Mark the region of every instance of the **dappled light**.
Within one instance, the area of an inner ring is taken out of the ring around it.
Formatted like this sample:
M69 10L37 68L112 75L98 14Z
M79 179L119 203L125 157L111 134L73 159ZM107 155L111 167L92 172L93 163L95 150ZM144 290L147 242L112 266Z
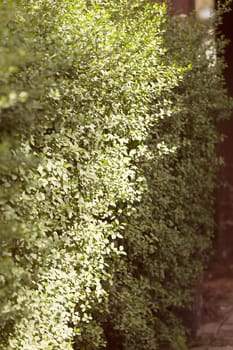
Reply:
M0 180L1 184L0 193L0 350L95 350L99 349L124 350L158 350L165 346L174 349L185 349L191 332L195 333L197 325L189 322L194 303L194 291L201 272L209 259L215 228L214 217L216 182L220 161L215 151L219 140L218 123L229 115L232 103L226 93L223 76L223 47L216 41L219 58L210 54L214 42L206 40L206 33L214 28L218 17L198 23L195 15L183 18L177 16L171 17L164 2L155 3L145 0L125 1L113 0L78 1L66 0L5 0L0 3L0 21L4 24L0 32Z

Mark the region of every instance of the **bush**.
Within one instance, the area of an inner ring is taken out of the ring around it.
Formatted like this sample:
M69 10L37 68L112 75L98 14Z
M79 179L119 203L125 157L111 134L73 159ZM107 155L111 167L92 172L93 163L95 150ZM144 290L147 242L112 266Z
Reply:
M127 227L124 234L124 245L127 254L124 259L124 269L116 276L111 303L112 314L109 321L124 344L124 349L159 349L162 342L175 344L188 333L183 327L183 320L178 317L192 308L196 285L199 277L208 260L211 250L215 229L214 221L216 177L220 160L216 154L216 147L219 140L217 129L218 122L229 114L232 103L227 96L222 75L223 62L220 55L217 59L215 50L223 44L217 42L213 43L213 37L210 30L214 23L198 23L194 17L186 18L174 17L168 20L163 37L166 53L162 60L166 67L172 64L187 68L178 84L170 92L163 91L162 97L155 95L151 108L153 115L158 117L150 127L145 145L148 151L140 160L137 166L146 186L140 201L135 207L134 213L127 219Z
M213 219L214 193L218 160L214 151L218 138L216 129L217 121L228 113L228 104L221 75L222 63L213 64L214 57L206 58L206 45L201 46L206 32L206 26L184 20L181 24L168 18L165 4L152 4L147 1L96 1L22 0L12 7L13 15L6 17L11 2L5 0L0 10L0 18L7 18L8 39L4 44L2 50L13 57L16 52L23 59L10 74L4 73L11 68L0 67L6 83L5 101L10 99L11 91L15 91L14 103L1 105L2 145L6 161L1 175L1 232L5 232L1 239L1 297L0 324L2 336L0 348L6 350L99 349L117 342L118 349L158 349L161 344L175 342L178 336L185 333L176 311L189 306L197 276L206 261L214 229Z
M15 259L15 255L20 241L23 237L23 226L27 223L24 223L22 218L18 220L16 201L21 185L18 179L18 172L17 168L21 163L30 168L32 161L20 152L21 144L21 136L17 134L23 135L23 130L27 124L29 129L30 122L25 107L27 101L28 93L24 90L20 81L14 78L21 68L25 67L27 61L31 60L31 56L28 49L21 40L21 34L15 25L16 15L18 8L18 3L15 1L2 1L0 5L1 30L0 31L0 50L1 54L0 65L0 82L1 87L0 92L0 285L1 289L0 296L0 314L1 348L5 349L5 339L4 335L9 333L13 325L20 313L18 307L14 303L18 292L29 278L28 272L24 270L24 266L18 265Z

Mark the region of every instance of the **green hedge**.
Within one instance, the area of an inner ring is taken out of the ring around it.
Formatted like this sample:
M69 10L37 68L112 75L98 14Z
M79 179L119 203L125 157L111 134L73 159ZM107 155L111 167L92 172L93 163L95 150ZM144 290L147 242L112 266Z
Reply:
M114 341L118 349L151 350L167 343L175 344L186 332L176 312L188 308L192 301L193 289L198 275L207 259L214 230L214 195L218 162L215 150L218 141L217 122L228 114L230 103L227 99L221 74L223 65L221 59L216 61L211 49L214 45L206 40L207 25L197 23L192 19L168 18L165 4L152 4L148 1L118 1L24 0L16 2L4 0L0 6L0 17L7 25L1 31L3 60L0 61L0 78L4 85L0 97L1 156L0 286L0 326L1 332L0 349L9 350L92 350L107 347L113 349Z

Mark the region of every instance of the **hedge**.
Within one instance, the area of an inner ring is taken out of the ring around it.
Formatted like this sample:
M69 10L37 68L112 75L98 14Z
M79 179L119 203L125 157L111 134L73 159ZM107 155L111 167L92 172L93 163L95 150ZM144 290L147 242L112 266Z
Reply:
M199 274L207 260L214 232L214 209L216 178L219 161L215 149L219 138L217 130L217 122L229 114L231 103L227 97L222 76L223 63L221 58L216 59L212 41L206 38L208 23L198 23L193 19L169 18L165 5L143 0L99 0L74 2L70 0L3 0L0 6L0 19L6 24L1 29L1 45L0 77L2 84L0 103L1 142L0 147L1 167L0 218L0 325L1 331L0 350L90 350L107 348L148 350L158 349L164 344L175 344L187 333L177 312L189 307L192 302L193 290Z

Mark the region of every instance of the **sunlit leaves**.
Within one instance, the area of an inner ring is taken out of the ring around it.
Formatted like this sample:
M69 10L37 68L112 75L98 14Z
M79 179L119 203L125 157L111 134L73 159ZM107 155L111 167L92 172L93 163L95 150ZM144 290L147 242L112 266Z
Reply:
M1 299L0 320L1 333L0 348L6 350L62 350L66 349L91 350L102 348L106 341L104 334L112 324L111 332L119 333L125 349L152 350L164 342L172 342L183 330L173 311L190 300L192 284L203 262L213 229L212 213L216 166L215 147L217 139L215 116L225 104L224 91L221 84L221 68L209 67L203 46L195 47L204 34L201 27L198 32L195 24L184 23L183 31L175 30L167 17L165 5L143 1L121 1L21 0L16 7L9 1L4 1L5 7L0 7L0 16L12 31L0 32L1 38L8 37L1 48L0 77L4 82L0 98L0 111L4 130L1 134L0 157L1 184L0 201L1 205L0 272Z

